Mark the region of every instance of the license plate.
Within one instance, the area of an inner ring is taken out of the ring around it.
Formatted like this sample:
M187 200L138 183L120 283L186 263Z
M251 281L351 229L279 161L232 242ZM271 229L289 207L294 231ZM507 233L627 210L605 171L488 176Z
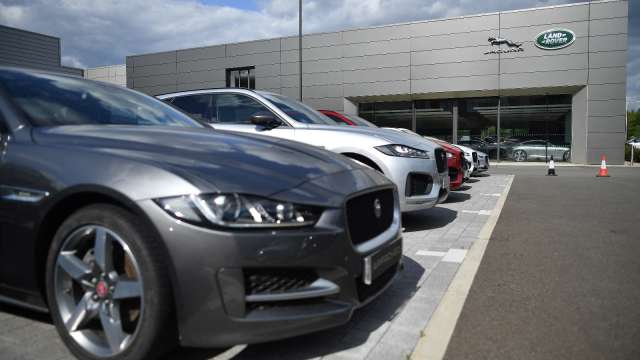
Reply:
M375 253L364 258L364 271L363 282L367 285L371 285L373 281L388 269L398 263L402 256L402 245L401 241L396 241L394 244Z

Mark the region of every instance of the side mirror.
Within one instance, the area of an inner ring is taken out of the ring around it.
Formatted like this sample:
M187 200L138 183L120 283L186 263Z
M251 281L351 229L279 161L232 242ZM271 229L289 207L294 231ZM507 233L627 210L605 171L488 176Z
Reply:
M281 120L276 117L272 113L266 112L260 112L253 114L250 118L250 122L255 125L260 126L268 130L278 127L282 124Z

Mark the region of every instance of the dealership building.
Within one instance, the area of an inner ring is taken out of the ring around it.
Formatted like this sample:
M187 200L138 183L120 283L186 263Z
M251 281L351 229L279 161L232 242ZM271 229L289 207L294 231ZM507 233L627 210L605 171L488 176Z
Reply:
M409 128L419 133L480 148L506 161L511 157L515 144L525 142L530 160L538 160L554 153L556 160L593 164L604 154L610 163L621 164L624 160L628 1L594 1L592 2L476 15L306 35L302 38L302 101L316 108L336 110L359 115L380 126ZM170 92L219 87L245 87L271 91L298 98L300 87L298 37L280 38L130 56L126 59L127 86L154 95Z

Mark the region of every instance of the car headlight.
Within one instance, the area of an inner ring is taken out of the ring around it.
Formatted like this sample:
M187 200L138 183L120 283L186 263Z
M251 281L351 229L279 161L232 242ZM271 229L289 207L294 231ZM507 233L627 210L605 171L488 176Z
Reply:
M320 218L321 208L301 205L250 195L231 193L229 194L212 194L190 195L158 199L154 201L169 214L178 219L190 223L203 226L210 225L225 227L240 228L296 227L313 225Z
M374 147L379 151L387 155L391 156L408 157L415 158L430 159L428 151L422 150L407 146L404 145L392 144Z
M453 158L454 157L452 153L447 152L446 154L447 158Z

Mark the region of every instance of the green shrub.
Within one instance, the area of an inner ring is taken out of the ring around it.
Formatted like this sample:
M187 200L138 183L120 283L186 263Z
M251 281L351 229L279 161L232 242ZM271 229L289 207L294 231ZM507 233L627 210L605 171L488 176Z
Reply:
M632 147L631 145L625 144L625 159L626 161L630 161L631 159L631 151ZM635 148L634 151L634 163L640 163L640 148Z

